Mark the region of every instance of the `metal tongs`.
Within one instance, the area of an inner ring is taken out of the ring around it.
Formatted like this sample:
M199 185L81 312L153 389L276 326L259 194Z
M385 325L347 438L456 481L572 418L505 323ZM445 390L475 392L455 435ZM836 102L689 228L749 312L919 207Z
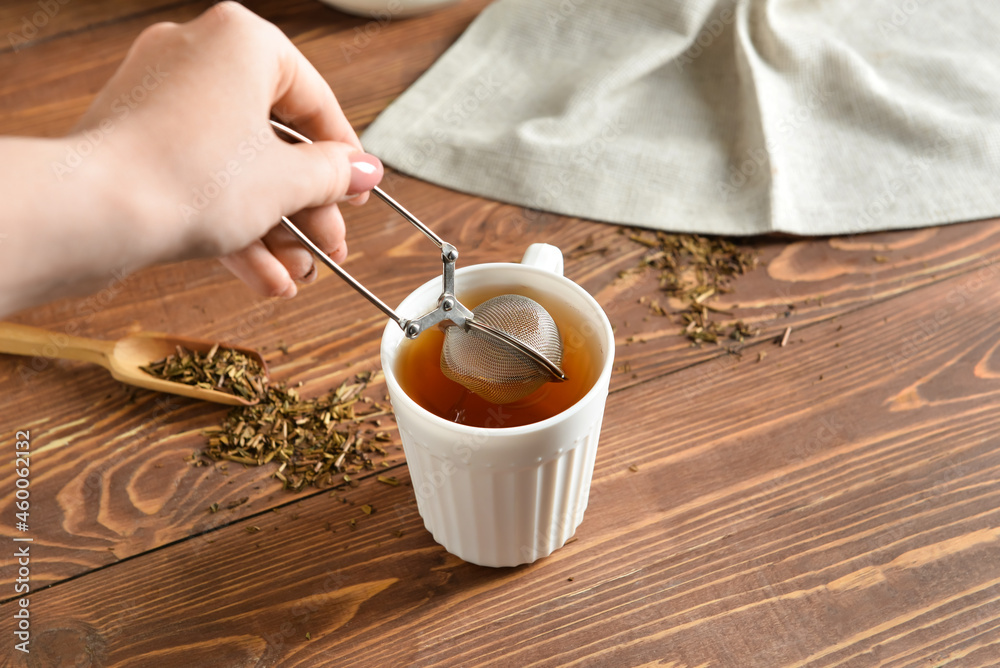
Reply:
M499 329L475 320L473 312L462 304L455 295L454 277L455 265L459 255L455 247L441 238L389 195L376 186L371 191L420 231L437 246L441 253L443 268L443 291L438 300L438 307L415 319L403 318L335 262L285 216L280 217L282 224L309 250L343 280L372 304L378 308L401 328L407 338L414 339L427 329L445 321L450 322L466 330L475 329L519 351L543 367L555 380L562 381L566 377L558 366L533 347ZM280 123L271 119L273 128L290 139L311 144L312 140Z

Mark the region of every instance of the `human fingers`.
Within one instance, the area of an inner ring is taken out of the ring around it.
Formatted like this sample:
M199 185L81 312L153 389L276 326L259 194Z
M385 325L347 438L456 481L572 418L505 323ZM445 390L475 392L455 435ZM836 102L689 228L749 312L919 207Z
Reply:
M325 206L352 199L369 191L380 182L384 174L384 168L377 157L356 150L352 145L335 142L318 142L311 144L285 144L279 149L270 164L271 182L283 193L282 212L295 213L304 209Z
M293 222L309 239L336 262L342 262L346 257L345 228L343 216L336 205L304 210L294 217ZM271 230L262 240L271 252L286 268L293 279L302 282L309 282L316 277L316 264L311 252L302 245L297 238L281 225Z
M286 268L271 252L260 239L240 251L220 258L221 263L254 291L264 296L290 298L297 294L297 286Z

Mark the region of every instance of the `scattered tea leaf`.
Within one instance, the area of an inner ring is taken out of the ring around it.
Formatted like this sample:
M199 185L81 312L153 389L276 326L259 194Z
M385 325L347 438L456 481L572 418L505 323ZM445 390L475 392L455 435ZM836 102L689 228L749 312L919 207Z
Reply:
M780 347L785 347L789 340L792 329L789 325L784 331L779 343Z
M389 485L393 486L397 486L400 484L397 478L393 476L382 476L380 475L375 479L379 482Z
M342 482L334 477L343 474L342 481L350 483L352 478L346 471L376 470L373 456L382 457L388 453L374 441L392 441L387 432L379 432L373 439L360 433L361 424L390 413L391 409L361 396L368 383L381 380L381 372L358 375L358 382L343 384L335 390L319 398L302 400L296 391L282 383L267 385L258 405L235 407L220 427L205 430L209 443L203 454L211 459L237 462L246 466L260 466L273 462L279 465L273 474L288 490L297 491L307 486L328 487Z
M741 342L748 338L752 338L758 334L760 330L748 324L741 320L737 320L733 325L733 330L729 333L730 338Z
M233 509L237 507L246 503L249 499L249 497L241 497L240 499L228 502L226 506L227 509Z
M659 271L659 288L684 305L677 313L683 324L682 334L695 343L717 343L726 336L740 341L757 334L756 330L739 321L725 327L715 319L714 314L732 315L710 305L713 299L729 291L729 287L735 278L756 268L760 259L754 251L740 248L724 238L639 230L632 230L628 236L630 240L648 248L637 271L649 266ZM668 311L656 300L649 300L649 310L657 315L668 316ZM627 270L624 274L632 273L637 270Z

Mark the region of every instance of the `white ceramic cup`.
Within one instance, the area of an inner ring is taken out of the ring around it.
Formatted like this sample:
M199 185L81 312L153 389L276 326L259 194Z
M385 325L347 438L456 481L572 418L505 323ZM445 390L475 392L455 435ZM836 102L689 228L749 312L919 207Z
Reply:
M469 562L485 566L502 567L534 562L565 544L582 521L588 498L614 357L614 340L610 322L600 305L585 290L562 275L563 257L558 247L536 243L528 249L521 264L495 263L464 267L456 271L456 293L496 286L524 286L552 297L573 314L571 331L562 331L565 346L586 343L599 356L597 381L577 403L553 417L528 425L506 428L481 428L450 422L424 409L402 391L395 369L398 351L405 338L395 322L388 323L381 341L381 359L420 513L428 530L448 551ZM405 318L417 317L435 307L442 288L440 276L422 285L402 302L396 311Z

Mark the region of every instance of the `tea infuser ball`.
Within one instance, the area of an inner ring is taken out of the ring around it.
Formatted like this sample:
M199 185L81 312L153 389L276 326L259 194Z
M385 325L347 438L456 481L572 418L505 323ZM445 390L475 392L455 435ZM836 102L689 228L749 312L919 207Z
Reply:
M453 325L447 327L441 357L441 368L444 375L492 403L505 404L524 398L552 379L550 371L526 354L476 329ZM474 320L505 333L536 350L558 366L562 365L563 345L558 327L549 313L537 302L521 295L507 294L490 299L473 309Z

